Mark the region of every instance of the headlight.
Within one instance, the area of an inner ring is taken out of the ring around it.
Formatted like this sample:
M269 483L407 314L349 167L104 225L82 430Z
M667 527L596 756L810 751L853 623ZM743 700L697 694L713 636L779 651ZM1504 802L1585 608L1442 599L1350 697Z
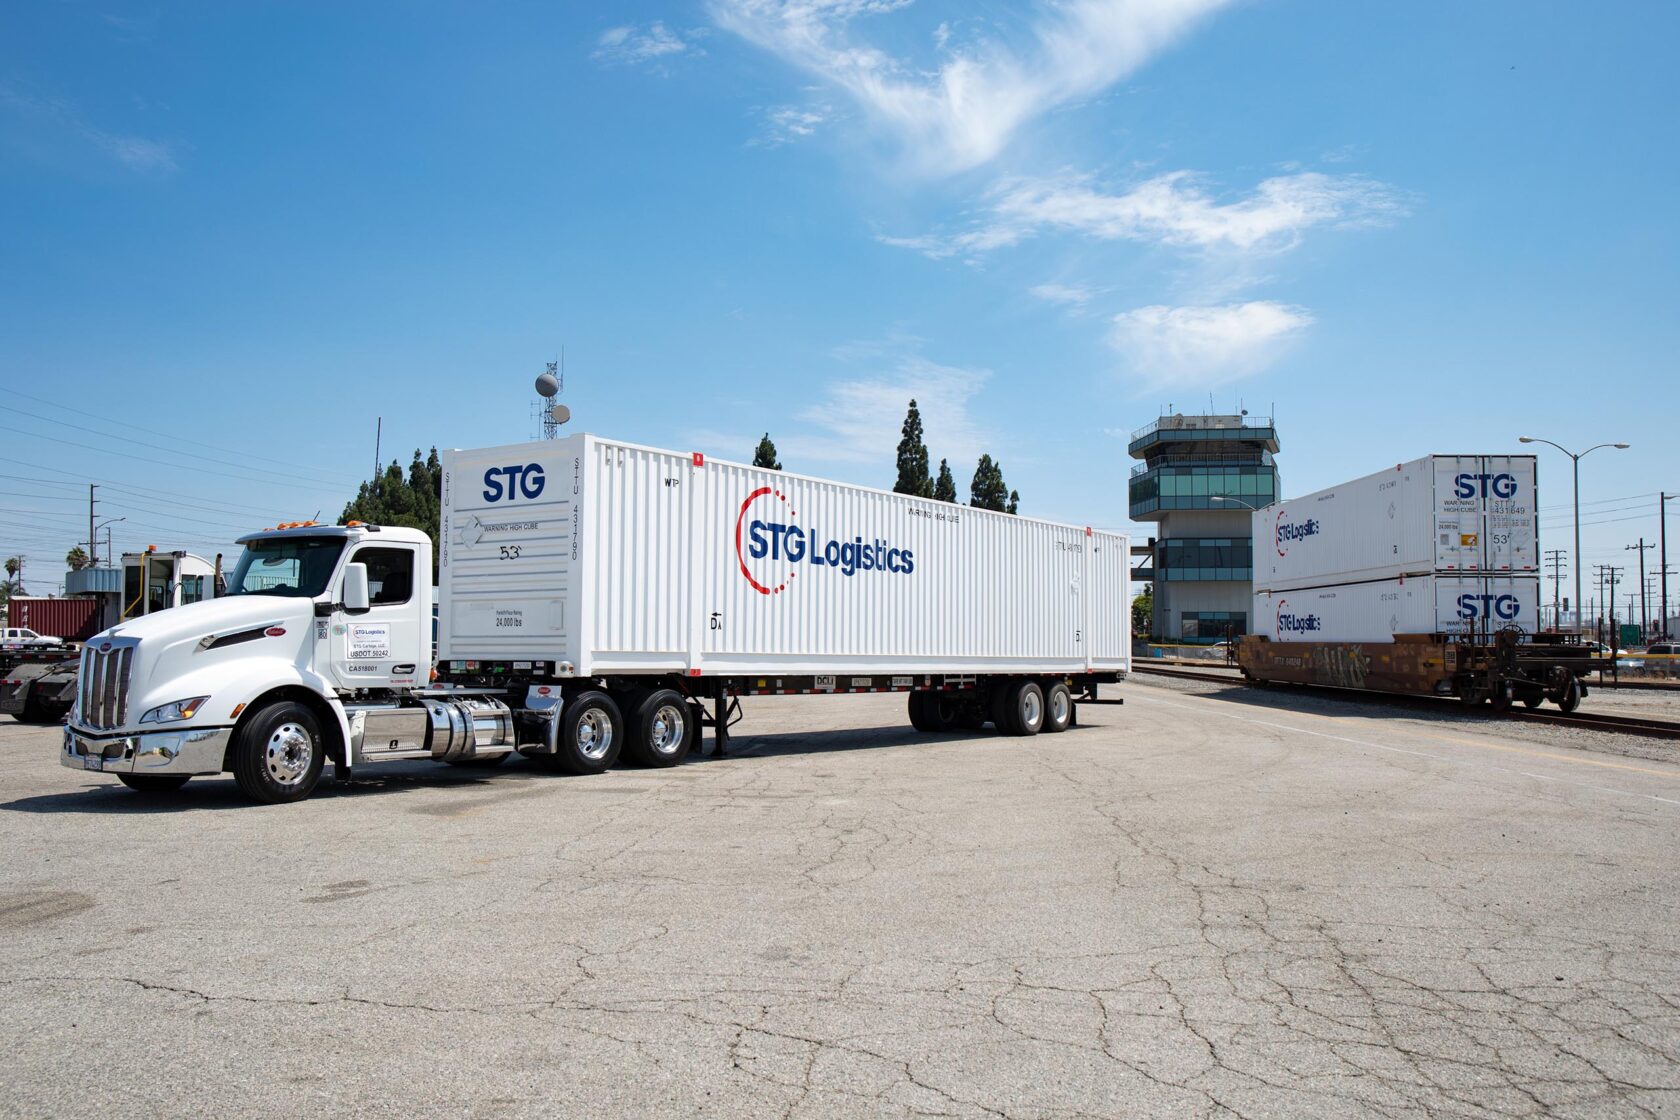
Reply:
M208 700L208 695L174 702L149 710L141 718L139 722L174 722L192 719L196 713Z

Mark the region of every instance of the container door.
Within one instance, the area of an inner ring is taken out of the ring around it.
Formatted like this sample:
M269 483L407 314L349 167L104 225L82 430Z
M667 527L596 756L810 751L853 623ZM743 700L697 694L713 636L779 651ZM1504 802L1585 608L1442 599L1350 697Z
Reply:
M1477 479L1481 471L1482 458L1475 456L1436 456L1434 462L1434 510L1436 570L1478 572L1483 568L1483 504Z
M1487 568L1495 572L1520 572L1537 571L1539 566L1537 531L1536 460L1531 456L1490 456L1485 459L1486 493L1485 535Z

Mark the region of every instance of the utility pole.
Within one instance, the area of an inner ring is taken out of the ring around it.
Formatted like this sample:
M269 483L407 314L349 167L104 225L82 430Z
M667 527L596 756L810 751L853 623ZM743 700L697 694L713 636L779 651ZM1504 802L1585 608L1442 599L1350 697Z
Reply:
M1552 573L1551 577L1554 583L1554 613L1553 630L1561 630L1563 626L1560 600L1561 590L1561 570L1563 559L1566 554L1565 549L1548 550L1544 555L1546 562L1552 566ZM1577 613L1581 610L1578 602L1575 606Z
M1637 545L1626 546L1625 550L1638 550L1640 557L1639 565L1640 579L1640 615L1641 625L1640 632L1642 636L1648 634L1648 601L1646 597L1646 587L1644 558L1646 549L1656 548L1655 544L1649 544L1641 537ZM1632 613L1630 597L1630 618Z
M88 511L89 523L89 531L90 567L95 566L97 559L97 540L95 526L95 484L89 484L89 507Z
M1660 546L1659 557L1661 572L1661 585L1660 604L1662 637L1667 638L1672 637L1668 632L1668 594L1667 585L1668 565L1666 557L1666 500L1674 495L1669 495L1664 492L1659 496L1659 534Z

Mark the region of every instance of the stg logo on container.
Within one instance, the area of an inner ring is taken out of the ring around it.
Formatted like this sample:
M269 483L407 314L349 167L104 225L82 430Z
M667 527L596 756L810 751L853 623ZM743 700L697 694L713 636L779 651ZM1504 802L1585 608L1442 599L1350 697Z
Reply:
M1318 535L1321 529L1321 524L1317 519L1311 518L1301 522L1290 522L1284 520L1287 511L1280 510L1277 517L1275 532L1275 546L1280 557L1286 556L1288 544Z
M1468 593L1459 596L1457 602L1457 615L1462 620L1475 620L1483 618L1493 618L1504 621L1510 621L1518 618L1521 612L1521 604L1518 597L1512 594Z
M1490 496L1501 499L1511 499L1517 494L1518 486L1516 478L1508 473L1459 473L1455 479L1455 496L1460 499L1485 498Z
M816 529L806 529L797 522L798 514L786 494L771 487L762 487L751 492L741 505L735 528L735 548L742 576L761 595L781 594L797 575L796 564L834 568L847 577L872 570L907 576L914 571L915 559L911 549L893 547L879 537L866 542L860 535L849 540L826 539Z
M1277 609L1277 630L1279 634L1316 632L1322 630L1322 619L1316 614L1298 615L1288 610L1288 600L1280 600Z
M539 463L494 467L485 470L483 478L484 486L483 497L486 502L512 501L522 497L528 500L535 500L543 493L546 482L544 470Z

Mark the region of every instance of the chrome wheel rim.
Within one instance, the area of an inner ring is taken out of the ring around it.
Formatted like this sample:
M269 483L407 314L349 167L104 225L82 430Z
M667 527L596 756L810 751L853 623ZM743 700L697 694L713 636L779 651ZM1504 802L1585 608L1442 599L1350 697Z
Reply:
M1043 708L1042 699L1037 693L1029 690L1023 693L1021 707L1021 715L1023 724L1030 727L1038 724L1042 717Z
M288 722L275 729L268 740L265 751L265 760L267 771L272 780L282 786L294 786L302 782L309 771L313 759L314 745L311 735L299 724Z
M577 731L577 741L579 752L590 761L599 761L605 757L612 743L613 733L612 723L603 710L592 706L579 717Z
M675 705L663 705L656 711L652 722L650 746L655 753L664 756L676 753L684 740L686 729L686 719L682 711Z
M1052 694L1050 702L1053 721L1058 725L1066 722L1069 718L1071 701L1067 693L1057 688Z

